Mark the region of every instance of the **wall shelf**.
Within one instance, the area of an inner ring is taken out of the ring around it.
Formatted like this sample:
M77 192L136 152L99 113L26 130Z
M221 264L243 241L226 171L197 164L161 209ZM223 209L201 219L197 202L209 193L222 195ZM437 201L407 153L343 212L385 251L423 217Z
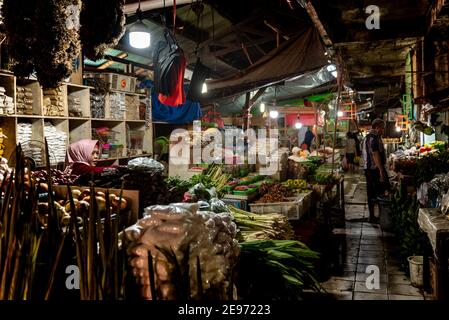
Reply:
M123 145L123 151L121 156L111 159L99 159L103 161L124 161L129 158L128 154L136 152L145 152L144 156L152 153L152 125L146 125L144 120L126 119L128 112L128 104L124 113L124 119L111 119L110 95L106 93L104 106L106 118L91 118L91 90L95 89L89 86L67 83L60 84L62 94L60 100L61 116L44 114L44 92L36 79L18 80L14 75L7 73L0 73L0 86L5 88L5 94L13 98L14 104L14 113L0 115L0 127L8 138L4 142L6 148L3 156L9 158L13 152L19 139L18 123L28 123L32 126L31 139L37 145L42 145L42 153L43 155L45 137L44 128L46 122L50 123L59 130L67 134L66 146L81 139L93 139L92 130L97 127L107 126L116 133L115 142ZM32 95L32 114L19 114L17 106L17 86L26 88ZM141 131L144 138L142 149L136 150L131 150L130 139L130 131ZM113 91L130 97L130 101L142 101L145 95L132 93ZM69 103L76 100L80 108L79 116L73 116L76 112L69 113ZM45 165L44 160L38 166ZM50 165L57 165L56 161ZM130 117L136 116L134 112Z

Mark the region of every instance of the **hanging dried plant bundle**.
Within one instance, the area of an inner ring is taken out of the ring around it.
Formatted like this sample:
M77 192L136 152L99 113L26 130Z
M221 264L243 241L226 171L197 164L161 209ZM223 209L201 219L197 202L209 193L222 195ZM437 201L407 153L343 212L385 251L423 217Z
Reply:
M124 0L110 0L106 6L104 2L96 0L84 0L81 15L81 25L80 36L84 55L93 61L100 59L104 56L105 50L109 47L115 47L125 32L125 16L123 10Z
M72 61L80 54L79 27L79 10L81 6L80 0L38 0L36 11L36 16L40 18L35 22L35 37L40 40L34 49L34 61L37 77L39 81L44 88L52 88L57 87L59 82L70 76L72 72Z
M33 30L37 0L3 0L2 13L6 32L8 36L7 41L8 50L11 60L12 69L16 76L21 77L28 77L34 70L33 59L32 59L35 40L32 30Z

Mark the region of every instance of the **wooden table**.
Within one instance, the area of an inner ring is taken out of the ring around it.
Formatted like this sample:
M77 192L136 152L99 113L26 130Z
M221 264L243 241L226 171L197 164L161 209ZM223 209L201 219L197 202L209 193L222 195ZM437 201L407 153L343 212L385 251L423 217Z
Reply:
M418 216L418 223L420 227L426 234L430 244L430 246L426 245L424 256L424 285L427 290L429 287L429 256L433 254L437 266L436 270L437 286L437 291L435 294L438 299L449 299L449 282L448 269L449 247L449 219L438 210L440 209L420 208Z

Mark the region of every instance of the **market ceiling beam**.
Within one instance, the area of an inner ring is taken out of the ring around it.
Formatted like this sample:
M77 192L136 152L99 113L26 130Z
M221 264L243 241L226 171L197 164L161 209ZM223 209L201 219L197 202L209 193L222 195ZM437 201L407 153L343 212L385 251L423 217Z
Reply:
M146 1L140 1L140 7L142 11L147 11L159 9L166 7L173 7L175 1L171 0L148 0ZM126 1L126 3L124 7L124 13L127 14L133 13L134 14L137 10L139 5L139 1ZM193 3L192 2L192 0L176 0L176 6Z
M133 65L133 66L148 70L153 70L153 66L140 63L128 60L114 56L109 55L105 55L104 59L105 58L107 60L111 60L111 61L127 65Z
M97 67L98 69L103 70L101 69L106 69L115 63L115 61L111 60L109 60ZM122 59L126 58L128 55L128 53L124 52L123 52L119 54L115 57Z

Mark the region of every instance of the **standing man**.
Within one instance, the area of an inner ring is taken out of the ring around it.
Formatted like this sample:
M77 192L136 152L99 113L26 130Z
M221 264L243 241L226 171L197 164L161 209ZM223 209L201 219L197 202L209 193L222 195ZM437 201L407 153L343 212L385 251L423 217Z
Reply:
M314 133L311 130L310 126L307 127L307 132L305 134L304 141L303 141L301 146L304 144L309 152L312 150L310 148L312 144L312 142L315 137Z
M385 190L387 190L389 185L388 176L385 168L386 160L386 156L382 140L382 135L384 134L386 123L381 119L377 118L372 123L372 128L366 137L364 142L363 149L364 168L366 179L368 204L370 216L369 221L374 222L375 221L374 210L374 205L378 196L384 194Z

